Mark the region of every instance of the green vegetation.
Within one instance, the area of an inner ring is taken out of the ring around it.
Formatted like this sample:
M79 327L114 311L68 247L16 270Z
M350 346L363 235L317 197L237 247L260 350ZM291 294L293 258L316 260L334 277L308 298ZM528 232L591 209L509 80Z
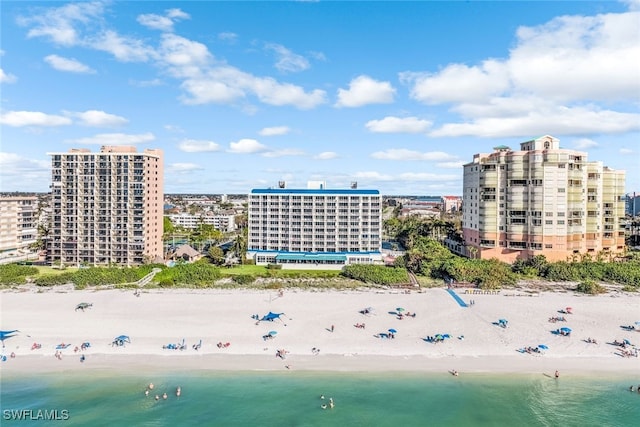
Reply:
M640 256L632 254L623 261L603 262L612 258L601 253L593 259L584 255L581 260L554 262L548 262L544 256L536 256L528 260L518 260L511 265L494 259L490 260L468 259L453 254L435 238L444 234L455 239L457 234L448 222L412 218L404 219L394 218L385 222L385 230L390 238L400 241L407 250L404 256L396 260L396 265L416 274L434 279L452 279L456 281L472 283L482 288L491 289L514 285L521 279L542 279L550 281L585 281L617 283L623 285L625 290L640 290Z
M160 286L165 287L176 285L189 285L197 287L207 287L212 286L215 281L221 278L220 269L217 267L205 262L198 262L191 264L179 264L171 268L166 268L155 276L154 281L158 282Z
M607 290L602 286L598 284L593 281L586 281L580 283L575 289L575 291L587 294L593 295L603 293Z
M152 266L147 265L134 268L120 268L116 267L102 268L96 267L79 269L72 272L64 272L60 274L48 274L35 277L34 282L39 286L51 286L69 283L73 283L77 289L83 289L89 286L111 285L135 282L139 280L152 271Z
M0 285L22 284L26 283L26 278L30 276L38 275L38 269L32 266L21 265L15 264L8 264L6 265L0 265Z
M383 285L399 284L404 283L409 283L409 277L406 269L401 267L389 267L377 265L356 265L344 266L341 274L346 277L368 283Z

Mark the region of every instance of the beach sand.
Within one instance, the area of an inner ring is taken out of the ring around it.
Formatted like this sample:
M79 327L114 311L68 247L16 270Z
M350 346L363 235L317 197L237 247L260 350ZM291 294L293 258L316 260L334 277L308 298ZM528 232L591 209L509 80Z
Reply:
M466 294L464 289L455 290L465 302L476 301L472 306L462 308L445 289L437 288L406 293L402 290L320 291L285 290L281 297L277 291L240 290L146 290L137 298L131 290L74 291L63 287L39 291L31 287L0 292L0 330L20 330L17 335L6 340L2 352L8 359L0 364L1 373L54 372L70 370L203 370L231 370L400 371L444 372L448 371L501 373L568 372L588 374L637 373L640 368L640 357L621 357L619 347L606 343L626 339L640 347L640 332L622 330L622 326L640 321L640 296L622 293L588 296L565 292L526 293L520 290L503 290L496 294ZM519 353L517 349L545 344L549 349L540 354ZM252 315L262 316L270 312L283 313L280 320L256 322ZM424 337L447 333L452 337L437 344L425 342ZM132 341L121 347L111 345L118 335L128 335ZM555 335L551 332L565 326L572 329L571 337ZM58 360L54 355L59 343L71 344ZM163 349L163 345L182 343L184 338L186 350ZM417 316L398 319L396 309L400 307ZM375 336L390 329L398 330L393 339ZM94 305L84 311L74 309L81 301ZM551 323L548 318L563 315L568 321ZM502 328L493 323L503 318L508 320L508 328ZM74 352L84 341L92 344L87 350ZM373 313L365 316L358 311L371 306ZM573 314L559 314L565 307L572 307ZM284 359L275 356L281 348L287 351ZM271 331L277 332L273 339L262 339ZM599 344L586 343L586 338L595 338ZM31 350L33 342L40 343L42 348ZM366 328L355 328L357 323L364 323ZM218 342L231 344L219 349ZM199 351L192 348L202 340ZM80 363L82 353L87 359Z

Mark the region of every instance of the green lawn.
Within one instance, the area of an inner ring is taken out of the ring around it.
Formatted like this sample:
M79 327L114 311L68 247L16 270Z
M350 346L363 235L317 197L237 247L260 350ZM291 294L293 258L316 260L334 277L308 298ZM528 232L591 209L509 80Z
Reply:
M278 269L267 269L266 266L248 265L241 265L228 268L221 268L220 271L224 276L231 275L250 275L258 277L280 277L284 278L291 277L320 277L324 278L328 276L334 277L340 275L340 270L298 270L288 269L284 270Z
M59 269L53 268L49 266L32 266L39 270L39 275L58 275L67 272L74 272L78 270L78 268L74 267L68 267L64 269Z

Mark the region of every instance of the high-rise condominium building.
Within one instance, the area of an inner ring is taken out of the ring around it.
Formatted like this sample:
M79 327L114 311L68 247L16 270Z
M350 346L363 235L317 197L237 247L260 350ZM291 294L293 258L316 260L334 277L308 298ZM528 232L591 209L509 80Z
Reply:
M613 170L595 161L587 162L587 153L560 148L558 139L548 135L521 143L521 151L514 151L505 146L496 146L491 154L475 154L472 162L464 165L463 192L463 233L468 255L475 258L496 258L508 262L544 254L549 261L565 260L589 253L594 258L624 251L624 231L621 224L624 214L625 172Z
M258 265L271 264L280 264L285 268L341 268L346 265L358 263L377 263L382 261L381 251L382 207L381 197L378 190L338 189L326 189L323 184L317 188L301 189L253 189L249 195L249 213L248 257L254 259Z
M73 149L66 153L50 153L52 160L52 210L47 259L55 264L76 265L134 265L161 258L163 254L162 236L163 232L163 156L161 150L148 149L141 153L136 152L135 147L113 146L103 146L97 154L85 149Z
M38 235L37 224L37 211L38 201L36 196L11 196L9 197L0 197L0 255L7 254L12 254L17 255L28 250L30 245L34 244L37 240Z

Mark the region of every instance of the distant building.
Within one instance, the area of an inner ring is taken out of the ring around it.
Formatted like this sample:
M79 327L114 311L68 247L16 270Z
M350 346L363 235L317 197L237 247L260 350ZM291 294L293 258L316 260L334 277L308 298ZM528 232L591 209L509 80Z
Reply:
M52 187L50 229L48 245L47 260L56 264L75 265L83 264L96 265L132 265L141 264L147 260L161 259L163 255L162 237L163 231L163 156L161 150L148 149L141 153L136 152L135 147L113 146L103 146L97 154L85 149L73 149L66 153L50 153L52 160Z
M382 263L381 246L382 222L382 201L378 190L342 189L326 189L325 185L312 184L314 188L296 189L279 188L275 189L253 189L249 195L249 209L248 213L249 229L247 258L254 259L257 265L280 264L285 268L302 268L339 269L348 264L367 263Z
M463 190L463 235L468 255L475 258L496 258L508 262L544 254L551 261L563 260L580 254L619 253L624 250L625 236L621 221L624 215L625 172L610 169L599 162L587 161L587 153L560 148L558 139L548 135L521 143L519 152L504 146L495 147L493 154L475 154L472 162L464 165Z
M442 196L442 206L443 212L450 213L460 212L462 205L462 196Z
M175 227L176 226L180 226L187 229L196 229L201 224L211 225L215 228L224 232L230 232L236 230L235 216L232 214L218 214L206 213L197 215L193 215L188 213L180 213L178 214L171 214L167 215Z
M30 252L29 247L37 241L38 235L37 223L38 219L37 215L38 199L34 196L12 196L8 197L0 197L0 256L9 254L18 255Z
M629 193L625 195L625 215L633 217L640 215L640 194L635 193Z

